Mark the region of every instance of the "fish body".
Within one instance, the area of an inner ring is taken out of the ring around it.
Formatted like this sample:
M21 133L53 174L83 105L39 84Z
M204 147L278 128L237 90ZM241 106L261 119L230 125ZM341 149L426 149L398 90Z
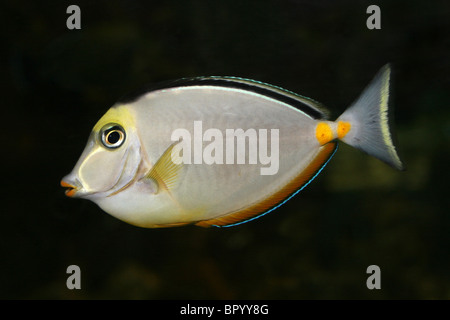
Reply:
M254 219L277 208L306 186L325 166L336 150L339 139L399 169L403 168L392 140L388 120L390 68L385 66L357 100L335 121L330 121L326 110L317 102L277 87L250 80L230 77L209 77L184 79L131 96L115 104L94 126L86 147L72 172L62 179L61 185L67 188L66 195L92 200L108 213L124 221L140 227L167 227L188 224L203 226L231 226Z

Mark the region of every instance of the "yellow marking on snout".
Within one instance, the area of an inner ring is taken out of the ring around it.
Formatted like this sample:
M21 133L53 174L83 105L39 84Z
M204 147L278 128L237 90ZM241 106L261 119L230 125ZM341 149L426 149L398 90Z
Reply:
M341 139L345 137L350 130L351 128L351 124L348 122L343 121L339 121L337 127L337 135L339 139Z
M331 141L335 138L333 131L329 124L325 122L319 122L316 127L316 138L321 145L323 145Z

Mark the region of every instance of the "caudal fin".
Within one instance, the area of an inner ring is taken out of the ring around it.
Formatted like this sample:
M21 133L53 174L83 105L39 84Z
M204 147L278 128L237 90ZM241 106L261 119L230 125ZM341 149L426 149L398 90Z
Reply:
M336 121L341 127L346 128L346 134L340 139L350 145L363 151L364 152L377 158L397 169L403 170L403 165L397 154L392 137L392 131L389 124L388 112L388 108L390 96L389 91L391 70L389 65L385 65L378 73L361 95Z

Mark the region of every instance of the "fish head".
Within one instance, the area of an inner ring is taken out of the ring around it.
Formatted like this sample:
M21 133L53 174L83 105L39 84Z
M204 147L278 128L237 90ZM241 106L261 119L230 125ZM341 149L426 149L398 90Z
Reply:
M61 186L67 188L66 195L70 197L85 198L92 200L99 197L106 197L119 191L129 185L135 180L138 173L141 161L140 142L135 127L134 118L130 109L125 105L113 106L97 123L94 127L91 133L86 146L72 172L64 177L61 182Z

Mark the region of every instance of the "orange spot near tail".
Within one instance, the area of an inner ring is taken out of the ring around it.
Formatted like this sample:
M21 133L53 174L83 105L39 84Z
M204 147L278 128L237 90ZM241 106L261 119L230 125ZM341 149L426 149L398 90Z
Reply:
M321 145L323 145L331 141L335 138L332 129L328 123L324 122L319 122L316 127L316 138Z
M345 137L348 132L349 132L351 128L351 124L348 122L340 121L338 122L337 131L337 135L339 139L341 139Z

